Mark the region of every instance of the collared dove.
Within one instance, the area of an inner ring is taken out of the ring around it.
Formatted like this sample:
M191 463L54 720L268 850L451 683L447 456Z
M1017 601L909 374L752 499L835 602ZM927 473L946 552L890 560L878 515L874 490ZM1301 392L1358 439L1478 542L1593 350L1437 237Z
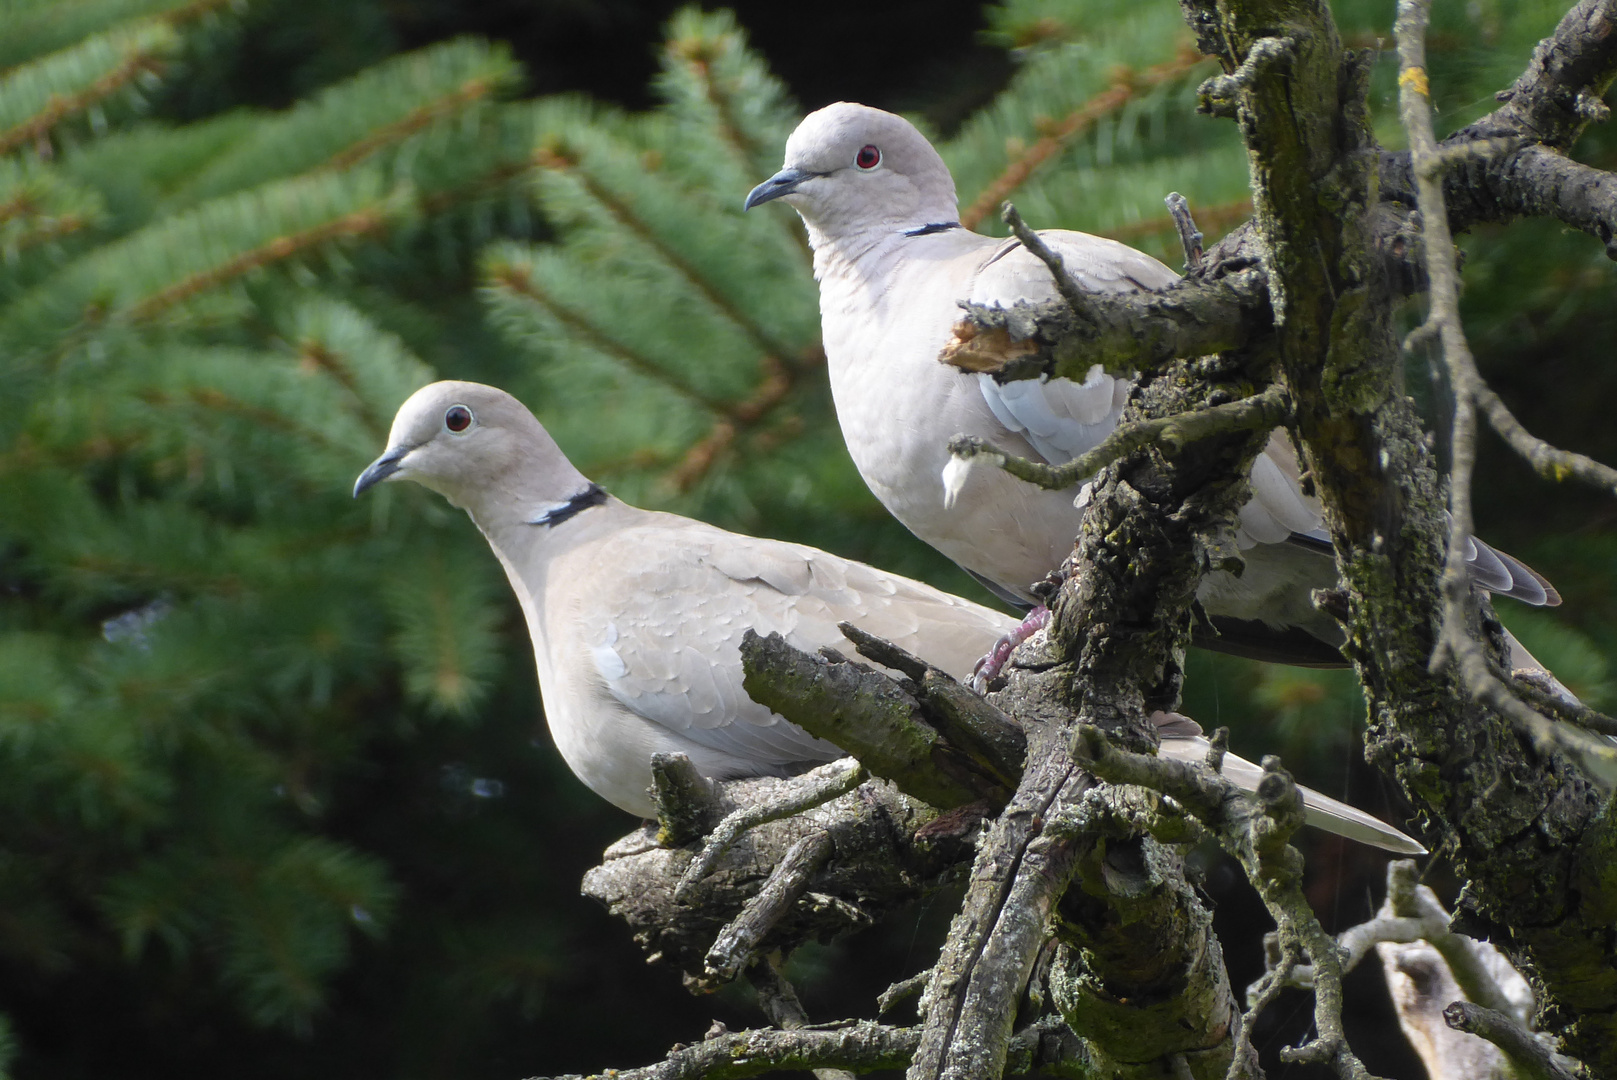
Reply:
M991 643L1015 624L1012 618L923 584L802 545L743 536L683 517L638 509L611 497L576 470L527 408L500 389L452 380L425 386L400 406L384 453L355 481L355 497L382 480L413 479L470 514L504 568L526 618L534 649L544 709L555 743L570 768L588 788L629 813L650 816L651 755L660 752L686 753L702 774L717 779L786 774L842 756L842 752L750 700L743 688L739 644L746 629L778 633L805 651L842 642L837 622L849 620L946 669L964 672ZM1309 821L1324 829L1400 853L1423 853L1419 843L1368 815L1304 788ZM1200 761L1209 745L1191 720L1158 713L1164 755ZM1263 771L1230 754L1223 769L1234 782L1254 789Z
M821 296L822 330L835 406L850 454L873 493L907 527L1002 597L1023 608L1034 602L1029 586L1059 566L1071 549L1082 514L1069 493L1045 491L995 468L952 466L946 443L958 432L977 436L1007 455L1063 463L1098 444L1117 424L1131 383L1093 366L1082 383L1057 378L998 383L988 376L963 374L937 361L961 316L960 301L1003 306L1058 297L1049 269L1015 240L983 236L959 226L954 181L939 154L906 119L867 106L839 102L808 115L788 139L783 169L746 196L745 209L779 198L796 208L807 226ZM1284 432L1277 431L1251 469L1252 498L1240 513L1237 541L1247 554L1244 574L1216 572L1205 577L1198 595L1217 634L1198 643L1251 657L1311 664L1340 664L1341 627L1312 603L1313 589L1333 586L1336 576L1319 504L1300 490L1298 461ZM1080 287L1100 294L1164 289L1178 279L1166 265L1119 242L1078 232L1049 230L1039 233ZM1475 582L1532 604L1560 603L1552 586L1525 565L1476 541L1471 562Z

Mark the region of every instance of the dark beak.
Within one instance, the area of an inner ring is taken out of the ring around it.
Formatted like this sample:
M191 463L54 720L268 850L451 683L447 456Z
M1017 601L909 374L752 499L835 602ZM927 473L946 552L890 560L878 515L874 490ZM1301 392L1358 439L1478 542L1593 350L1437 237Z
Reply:
M794 192L803 182L818 174L789 168L779 172L769 179L755 187L748 195L744 204L744 210L749 210L755 206Z
M369 488L389 478L401 469L400 463L412 448L407 446L398 446L389 449L361 473L354 486L353 495L356 498Z

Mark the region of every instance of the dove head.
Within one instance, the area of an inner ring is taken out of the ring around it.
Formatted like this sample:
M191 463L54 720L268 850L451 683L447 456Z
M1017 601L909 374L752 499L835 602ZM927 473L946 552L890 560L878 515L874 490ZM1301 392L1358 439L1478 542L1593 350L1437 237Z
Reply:
M815 236L831 239L878 230L904 231L926 225L956 222L957 200L952 178L940 155L915 127L900 116L860 104L842 102L830 105L806 116L787 141L783 169L748 194L745 209L779 198L796 208Z
M356 497L382 480L410 479L444 496L486 527L512 516L527 518L592 486L571 464L531 412L515 398L498 388L471 382L442 380L419 389L400 408L393 423L385 452L360 475L353 489Z

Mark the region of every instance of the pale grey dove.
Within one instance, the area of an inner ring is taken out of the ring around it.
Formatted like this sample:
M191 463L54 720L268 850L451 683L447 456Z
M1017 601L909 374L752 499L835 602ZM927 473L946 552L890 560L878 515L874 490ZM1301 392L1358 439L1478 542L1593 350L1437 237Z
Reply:
M850 454L873 493L902 523L1005 599L1025 607L1033 601L1029 586L1057 568L1070 551L1082 515L1070 492L1045 491L992 467L952 467L946 443L959 432L977 436L1006 454L1061 464L1099 443L1117 424L1131 383L1093 366L1085 381L1031 380L997 384L990 376L964 374L937 360L967 302L1003 306L1058 297L1049 269L1015 240L983 236L959 226L954 183L944 162L924 136L900 116L858 104L838 102L807 116L786 142L784 169L748 194L746 209L777 198L795 207L807 226L821 298L822 330L835 406ZM1247 551L1244 574L1209 573L1198 594L1217 634L1198 643L1258 658L1317 664L1339 663L1340 627L1312 603L1312 591L1336 582L1319 503L1301 492L1292 444L1278 430L1251 470L1252 498L1240 514L1238 542ZM1098 293L1164 289L1178 276L1157 260L1116 241L1072 231L1048 230L1039 233L1080 287ZM1553 588L1525 565L1477 541L1471 566L1478 585L1535 604L1559 603Z
M800 545L740 535L680 516L637 509L610 496L575 469L527 408L502 390L470 382L439 382L420 389L399 408L385 452L357 478L355 496L382 480L414 479L468 512L502 564L526 618L534 649L544 709L555 743L572 771L593 791L627 812L649 817L650 758L656 752L684 752L704 775L715 778L786 774L841 756L841 752L751 701L743 689L739 644L746 629L779 633L800 650L843 643L836 623L849 620L946 669L963 673L1014 619L894 574ZM1368 815L1304 788L1311 824L1400 853L1420 853L1420 844ZM1160 715L1164 755L1200 761L1208 746L1191 721ZM1262 776L1258 766L1229 755L1225 775L1251 789Z

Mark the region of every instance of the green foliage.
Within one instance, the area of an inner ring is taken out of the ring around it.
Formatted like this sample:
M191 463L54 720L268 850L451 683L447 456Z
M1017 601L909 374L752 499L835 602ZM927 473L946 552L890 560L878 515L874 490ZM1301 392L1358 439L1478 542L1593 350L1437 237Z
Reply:
M0 76L0 132L23 132L0 162L0 327L10 420L0 440L0 757L8 776L0 802L4 951L62 971L96 964L106 937L129 964L205 975L252 1024L306 1029L323 1011L359 940L384 937L395 922L401 888L388 861L330 831L344 776L403 732L431 730L437 716L469 717L502 673L502 586L479 541L438 507L409 508L410 529L387 528L399 491L356 507L346 496L355 474L383 445L393 410L434 372L385 322L390 305L365 305L425 226L469 254L479 238L462 215L520 199L519 177L533 144L530 107L502 102L519 75L502 49L467 39L396 57L280 114L240 110L180 126L113 103L176 69L159 61L195 44L197 4L180 19L153 16L163 5L74 5L75 41L59 8L23 13L38 55ZM425 315L445 335L462 315L447 304ZM381 252L375 273L354 264Z
M159 61L177 51L180 36L166 20L147 20L122 25L53 54L16 67L0 78L0 148L8 151L50 129L67 116L99 107L104 99L159 68ZM97 115L97 126L105 125L105 117Z
M670 23L653 110L637 115L574 96L515 101L524 77L504 47L466 38L395 56L381 36L339 34L278 85L314 87L284 110L256 108L222 90L234 45L249 31L315 42L329 26L370 27L376 7L237 9L195 0L0 0L0 396L0 849L0 1010L0 1064L48 1060L45 1016L87 988L140 1033L80 1016L75 1039L168 1063L195 1016L279 1049L266 1074L315 1058L404 1073L454 1073L467 1047L493 1045L501 1010L534 1029L589 1009L555 990L582 961L588 917L544 853L626 825L567 776L542 736L530 747L536 704L526 631L483 541L457 511L410 485L384 485L356 505L347 494L409 392L435 377L478 377L527 400L582 469L628 500L816 544L984 598L974 584L890 520L865 490L843 449L824 376L809 252L797 218L778 205L742 214L744 193L773 172L800 111L728 13L683 12ZM1007 90L938 143L982 229L997 231L997 200L1012 197L1034 225L1098 230L1179 261L1162 195L1184 192L1212 239L1247 215L1247 165L1233 126L1194 116L1194 89L1207 74L1173 5L1100 0L1012 0L989 11L990 33L1019 63ZM1473 237L1466 267L1469 329L1484 368L1535 428L1614 461L1617 439L1601 405L1617 393L1610 269L1589 239L1538 223ZM1529 646L1597 705L1613 695L1605 656L1617 649L1617 561L1592 507L1496 462L1506 480L1478 492L1484 531L1558 580L1570 599L1561 613L1501 612ZM1186 710L1250 756L1277 751L1315 786L1338 789L1364 709L1350 674L1269 668L1196 653L1188 661ZM1432 83L1449 125L1489 108L1559 13L1556 3L1485 2L1437 13ZM1387 35L1385 4L1347 0L1338 14L1355 47ZM1383 56L1374 81L1377 130L1394 146L1392 62ZM1611 132L1595 132L1579 152L1607 168L1617 159ZM61 1071L105 1071L92 1054Z

